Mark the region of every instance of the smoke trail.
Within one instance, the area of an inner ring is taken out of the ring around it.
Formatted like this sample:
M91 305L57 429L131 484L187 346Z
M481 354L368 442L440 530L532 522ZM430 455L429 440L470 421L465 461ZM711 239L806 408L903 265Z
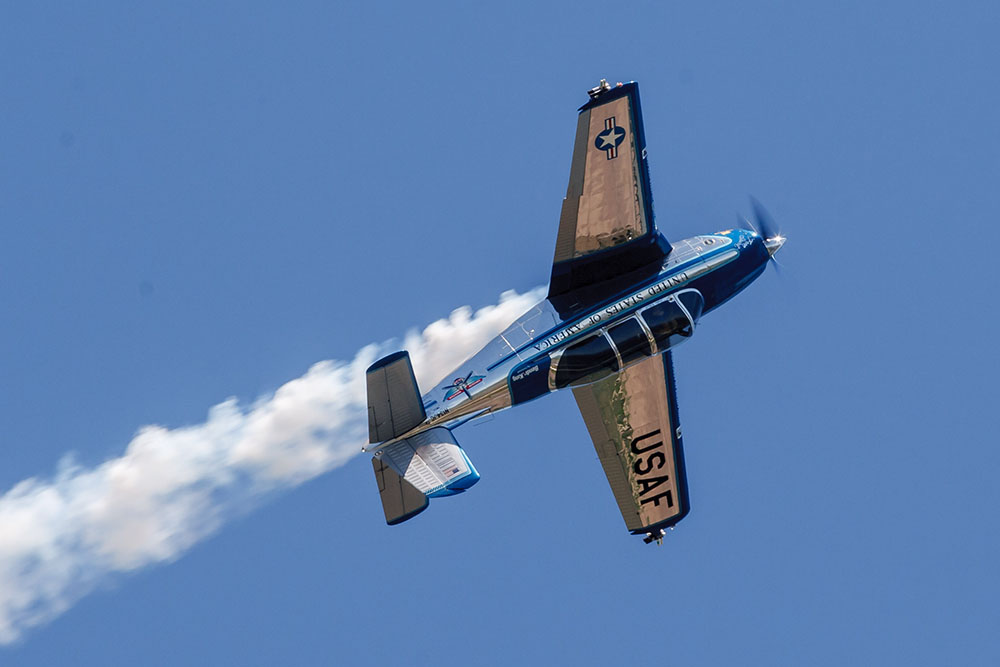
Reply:
M265 493L292 487L341 465L357 454L367 438L364 371L375 359L397 348L388 343L364 347L351 362L325 361L315 364L307 373L244 408L233 398L212 407L204 424L172 429L154 425L140 428L123 455L88 470L65 458L52 480L25 479L0 498L0 643L14 642L26 629L50 621L111 575L174 559L220 527L225 520L252 507ZM467 306L405 338L403 346L410 351L419 385L429 388L544 296L539 288L525 294L505 292L498 303L473 313Z

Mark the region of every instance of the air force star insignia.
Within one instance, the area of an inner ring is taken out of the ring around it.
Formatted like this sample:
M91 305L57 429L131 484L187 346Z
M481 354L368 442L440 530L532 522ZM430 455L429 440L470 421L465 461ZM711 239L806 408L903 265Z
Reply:
M613 116L605 120L605 130L598 134L595 140L595 145L598 150L606 151L607 159L615 159L618 155L618 147L622 142L626 136L626 132L624 128L616 125L615 117Z

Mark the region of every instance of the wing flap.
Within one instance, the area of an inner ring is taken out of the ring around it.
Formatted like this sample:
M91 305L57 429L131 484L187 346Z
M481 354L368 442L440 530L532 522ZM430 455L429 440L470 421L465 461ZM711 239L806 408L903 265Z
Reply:
M689 506L680 427L677 414L672 360L668 351L661 357L651 357L613 376L595 384L574 388L573 392L628 530L635 534L650 533L674 525L687 515Z

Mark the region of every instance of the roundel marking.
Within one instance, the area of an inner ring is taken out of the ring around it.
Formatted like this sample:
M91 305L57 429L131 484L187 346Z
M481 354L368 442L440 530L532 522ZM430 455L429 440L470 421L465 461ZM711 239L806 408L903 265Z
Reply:
M603 151L615 149L621 144L625 137L626 133L625 129L619 126L615 126L607 129L598 134L595 140L595 144L596 148Z

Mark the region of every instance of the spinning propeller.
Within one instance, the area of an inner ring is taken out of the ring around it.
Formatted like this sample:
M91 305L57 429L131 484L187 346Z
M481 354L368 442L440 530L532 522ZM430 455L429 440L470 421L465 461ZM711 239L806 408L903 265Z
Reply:
M748 220L753 228L764 240L764 244L770 255L770 260L774 262L776 270L781 266L774 258L775 253L782 247L786 239L778 230L773 218L763 205L756 198L750 197L754 215L754 219L752 222Z

